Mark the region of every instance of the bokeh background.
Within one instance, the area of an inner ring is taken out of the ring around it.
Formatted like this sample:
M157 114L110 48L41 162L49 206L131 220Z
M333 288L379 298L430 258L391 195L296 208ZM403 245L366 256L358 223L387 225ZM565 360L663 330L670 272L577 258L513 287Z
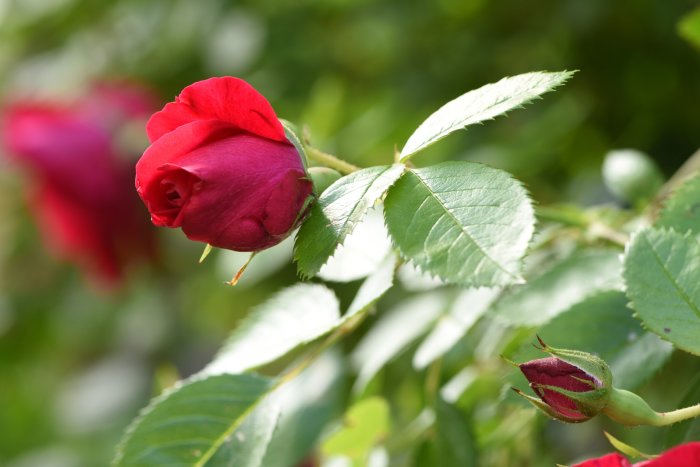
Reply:
M535 70L580 70L566 86L525 109L450 137L415 160L420 165L447 159L477 160L509 171L526 183L538 203L575 202L586 205L614 201L602 182L600 167L608 150L635 148L652 156L666 175L671 175L700 144L700 50L691 29L678 26L697 4L693 1L544 0L537 2L493 2L485 0L258 0L254 1L192 0L0 0L0 97L4 103L25 99L66 101L85 94L93 82L124 78L151 88L161 106L191 82L220 74L243 77L268 97L279 116L309 128L314 145L362 166L388 163L415 127L440 105L466 91L507 76ZM0 465L57 467L106 465L122 430L154 393L207 363L230 329L247 310L281 287L296 281L289 241L267 254L236 289L222 286L242 261L241 255L219 251L201 265L196 263L203 246L186 240L180 231L157 231L157 260L130 264L122 281L107 287L91 278L68 258L58 259L46 248L25 196L33 175L4 156L0 160ZM134 119L116 135L132 163L147 144L142 120ZM354 284L337 287L341 295Z

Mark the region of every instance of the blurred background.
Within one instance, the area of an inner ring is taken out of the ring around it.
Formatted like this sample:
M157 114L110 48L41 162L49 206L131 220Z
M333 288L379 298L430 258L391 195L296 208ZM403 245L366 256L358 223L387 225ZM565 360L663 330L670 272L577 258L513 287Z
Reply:
M527 185L538 203L577 202L585 205L614 201L600 175L603 158L610 149L633 148L649 154L669 177L700 146L700 28L682 22L696 7L696 1L544 0L539 2L490 2L485 0L0 0L0 96L5 113L3 157L0 158L0 465L13 467L105 466L124 427L159 389L203 367L239 318L271 293L297 280L291 263L291 241L276 247L256 262L236 289L223 286L243 260L239 254L219 252L197 265L202 245L187 241L181 231L149 228L148 216L133 192L132 164L147 145L143 122L186 85L211 76L232 75L246 79L270 100L280 117L309 127L314 145L362 166L389 163L416 126L448 99L503 77L536 70L580 70L566 86L525 109L458 133L414 159L419 166L453 158L480 161L513 173ZM104 203L79 212L70 203L82 200L79 188L94 173L104 173L100 186L115 183ZM41 155L100 151L100 163L86 156L75 166L47 167ZM101 243L87 253L68 225L88 223ZM105 215L102 207L110 203L133 206L128 213ZM345 301L356 284L337 286ZM61 131L50 133L46 122L60 121ZM128 172L123 186L115 173Z

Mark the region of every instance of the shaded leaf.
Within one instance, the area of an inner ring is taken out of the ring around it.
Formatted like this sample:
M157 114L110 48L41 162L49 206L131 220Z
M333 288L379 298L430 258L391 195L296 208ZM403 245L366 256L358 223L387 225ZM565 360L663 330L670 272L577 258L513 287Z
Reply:
M405 161L416 153L455 131L476 123L491 119L512 109L522 105L555 88L567 81L575 72L533 72L505 78L499 81L471 91L447 103L426 119L409 138L401 152L401 160Z
M385 216L390 235L401 253L424 271L438 276L447 282L470 286L491 286L522 282L520 274L521 262L534 228L533 208L524 187L505 172L476 163L464 162L445 162L431 167L407 171L389 191L385 201Z
M673 230L659 229L645 229L634 236L627 248L625 256L623 273L627 289L627 294L636 313L646 328L683 350L700 356L700 280L700 245L696 237L689 233L682 235Z
M571 306L600 291L621 289L619 251L611 250L594 250L575 253L558 263L539 276L532 279L526 284L515 288L495 304L492 314L507 323L516 325L535 326L543 324L570 308Z
M663 227L672 228L678 232L683 233L690 231L697 235L700 234L700 176L696 176L685 182L674 192L669 197L660 213L659 218L655 224L656 227Z

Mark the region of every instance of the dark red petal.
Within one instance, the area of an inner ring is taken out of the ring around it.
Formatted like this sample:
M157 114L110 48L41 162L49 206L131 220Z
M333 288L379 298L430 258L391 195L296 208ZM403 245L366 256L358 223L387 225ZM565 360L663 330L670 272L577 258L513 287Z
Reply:
M618 453L612 453L601 457L587 460L583 462L574 465L571 467L631 467L631 464L627 458Z
M284 130L269 102L264 97L245 81L231 77L219 77L200 81L184 88L175 101L166 105L161 111L154 114L148 122L147 131L149 139L154 142L166 134L186 124L196 121L217 120L225 123L234 128L269 139L282 142L286 141Z
M578 368L555 357L549 357L528 362L520 365L521 370L531 384L534 390L542 400L563 415L571 418L584 420L590 417L578 412L575 402L561 394L547 389L539 388L538 385L545 385L558 387L562 389L574 392L584 392L592 390L592 386L580 380L595 381L592 377Z
M176 162L180 168L198 177L201 183L182 210L182 228L188 238L221 247L238 251L256 251L279 243L293 228L298 215L311 191L311 184L306 178L299 155L293 146L246 134L242 134L219 140L199 148ZM148 200L153 188L149 187L148 191L144 192L144 199Z

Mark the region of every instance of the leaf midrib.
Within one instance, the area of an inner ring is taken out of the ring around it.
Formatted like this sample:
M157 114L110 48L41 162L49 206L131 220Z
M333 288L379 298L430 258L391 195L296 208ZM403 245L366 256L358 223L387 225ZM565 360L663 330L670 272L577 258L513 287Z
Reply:
M468 231L466 231L462 224L447 207L437 195L437 192L433 191L429 185L424 181L416 171L410 171L428 191L440 206L448 215L452 220L455 225L457 225L461 233L467 237L477 248L483 255L487 259L499 269L504 272L509 276L518 279L517 275L514 274L506 269L498 262L493 259L471 235Z

